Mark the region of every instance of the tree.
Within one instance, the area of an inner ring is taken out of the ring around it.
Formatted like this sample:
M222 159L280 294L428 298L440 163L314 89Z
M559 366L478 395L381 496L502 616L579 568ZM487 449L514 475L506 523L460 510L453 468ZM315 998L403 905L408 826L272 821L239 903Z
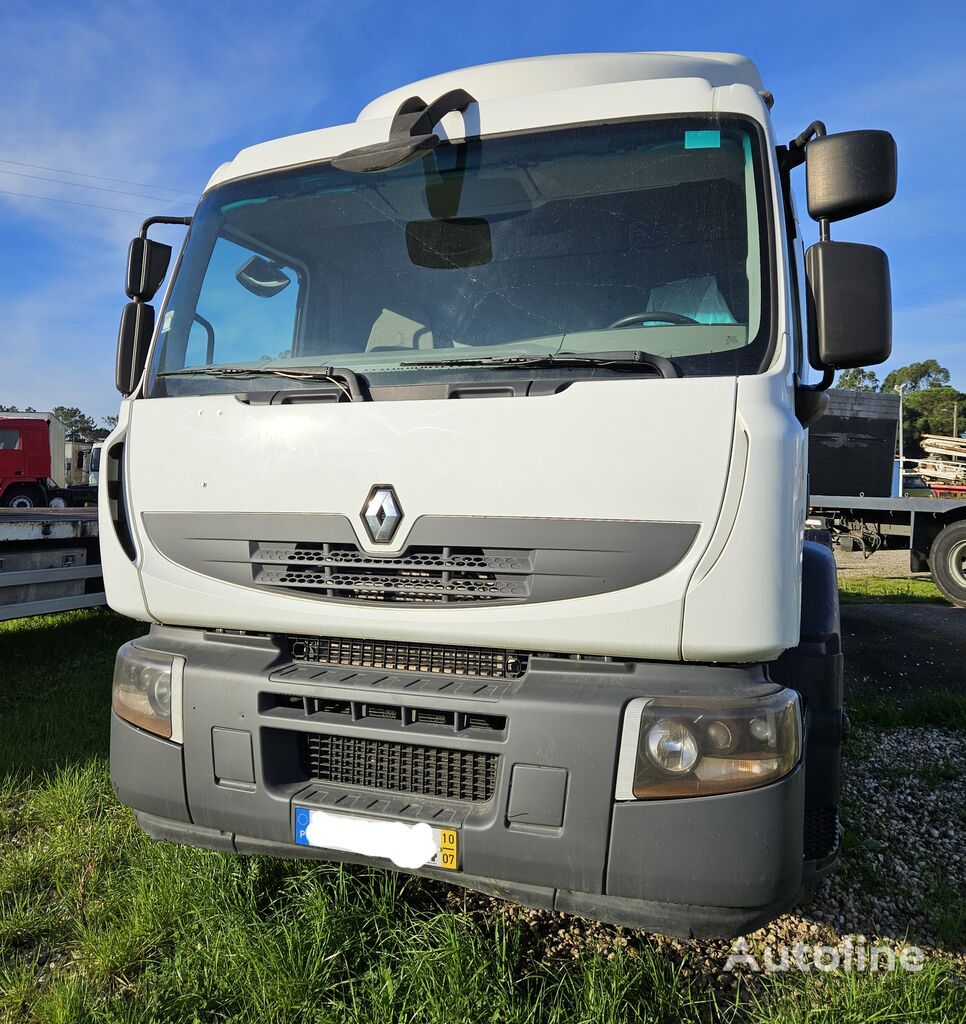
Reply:
M95 420L76 407L54 406L51 413L65 425L65 440L74 442L97 441L106 435L102 429L97 427Z
M880 390L880 383L875 372L861 368L854 368L842 372L835 385L836 389L848 390L864 392L875 392Z
M917 444L923 434L951 435L953 431L953 406L959 404L960 415L957 430L961 426L966 405L966 395L949 386L934 386L920 390L908 391L904 394L903 406L904 438L909 442Z
M55 406L50 412L63 423L65 428L65 440L71 442L93 442L103 440L117 424L118 416L103 417L102 422L106 423L108 427L98 427L94 419L75 407ZM29 406L23 409L13 406L0 405L0 413L37 412L34 408Z
M884 380L881 388L882 392L892 392L897 386L905 384L904 394L917 391L949 385L951 373L934 359L928 359L923 361L913 363L890 372Z

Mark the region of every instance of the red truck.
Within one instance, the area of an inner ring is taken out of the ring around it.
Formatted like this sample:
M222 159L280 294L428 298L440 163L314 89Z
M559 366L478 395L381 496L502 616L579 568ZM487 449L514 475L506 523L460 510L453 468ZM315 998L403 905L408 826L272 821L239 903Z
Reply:
M25 508L65 505L65 444L63 423L50 414L18 413L0 416L0 507Z

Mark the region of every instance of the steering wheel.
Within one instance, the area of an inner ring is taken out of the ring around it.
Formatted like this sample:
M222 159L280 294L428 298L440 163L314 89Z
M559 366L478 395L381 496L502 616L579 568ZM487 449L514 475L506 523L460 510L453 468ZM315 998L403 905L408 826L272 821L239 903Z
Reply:
M626 316L610 324L606 329L618 329L653 321L676 325L700 325L699 321L685 315L669 311L650 311Z

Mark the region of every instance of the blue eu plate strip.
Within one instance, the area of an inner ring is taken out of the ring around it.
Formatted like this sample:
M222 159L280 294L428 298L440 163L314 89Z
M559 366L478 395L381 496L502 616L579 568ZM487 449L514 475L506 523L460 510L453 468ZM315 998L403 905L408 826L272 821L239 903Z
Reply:
M306 832L310 819L310 810L306 807L295 807L295 843L302 845L310 845L307 836Z
M719 130L690 130L685 132L685 149L701 149L720 148L721 143Z

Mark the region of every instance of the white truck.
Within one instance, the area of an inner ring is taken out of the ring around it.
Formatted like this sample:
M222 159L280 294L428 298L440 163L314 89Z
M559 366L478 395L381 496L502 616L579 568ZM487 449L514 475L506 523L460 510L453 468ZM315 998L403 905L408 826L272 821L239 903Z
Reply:
M216 171L202 197L156 318L153 306L172 250L147 237L153 217L132 244L118 348L119 423L105 443L100 475L101 550L109 605L152 625L119 652L114 676L111 755L114 789L151 836L223 850L368 863L433 876L533 905L670 933L735 934L791 907L836 858L839 753L845 724L835 568L828 548L805 539L807 433L835 369L882 362L892 346L888 262L879 248L829 240L831 223L888 203L896 188L896 146L886 131L829 133L816 121L786 146L772 136L769 94L749 60L732 54L632 53L545 57L470 68L417 82L374 100L353 123L252 146ZM803 255L789 182L801 163L821 239Z

